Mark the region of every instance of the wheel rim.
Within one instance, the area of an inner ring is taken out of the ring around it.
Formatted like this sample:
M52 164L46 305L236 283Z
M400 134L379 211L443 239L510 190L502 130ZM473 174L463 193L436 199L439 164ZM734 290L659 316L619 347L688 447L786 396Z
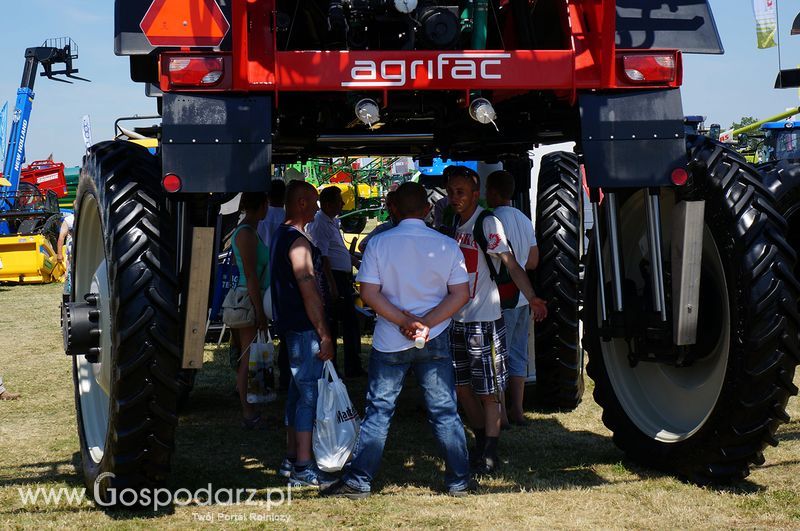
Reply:
M601 342L601 349L611 384L622 407L632 422L647 436L661 442L674 443L688 439L702 427L711 415L717 402L724 382L730 345L730 310L727 286L722 259L710 229L705 225L702 260L703 273L701 282L716 295L717 300L701 296L701 314L705 305L721 314L721 326L714 333L716 337L704 338L704 343L709 345L707 355L690 366L679 368L661 363L643 362L632 368L628 360L629 348L624 339L613 339L608 342ZM626 202L620 213L620 229L625 236L622 242L622 256L625 264L638 264L646 250L646 225L644 221L644 194L637 194ZM673 196L664 193L662 203L662 220L664 248L669 249L671 244ZM635 274L629 276L641 291L644 283L637 268L629 267ZM604 249L604 259L610 272L610 258L607 245ZM698 341L705 332L701 322L698 328Z
M111 346L110 294L108 278L108 270L104 248L104 240L98 205L94 197L87 194L82 201L76 232L80 237L75 239L74 293L77 300L82 299L86 293L98 293L98 303L97 307L100 312L100 340L101 354L97 364L89 363L84 356L76 356L75 360L81 417L86 445L92 459L98 464L103 458L109 422L111 360L112 344Z

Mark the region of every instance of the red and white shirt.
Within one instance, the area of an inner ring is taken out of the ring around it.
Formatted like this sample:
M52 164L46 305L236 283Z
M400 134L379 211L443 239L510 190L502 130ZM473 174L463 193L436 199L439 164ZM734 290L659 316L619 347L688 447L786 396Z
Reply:
M480 322L495 321L501 317L501 304L500 297L496 284L492 279L482 251L475 240L473 232L478 217L484 209L480 205L470 219L456 228L455 238L464 256L469 279L470 299L466 305L454 315L453 319L459 322ZM487 240L487 251L489 255L497 255L510 251L502 223L495 216L487 216L483 222L484 234ZM500 257L492 256L496 272L500 269Z

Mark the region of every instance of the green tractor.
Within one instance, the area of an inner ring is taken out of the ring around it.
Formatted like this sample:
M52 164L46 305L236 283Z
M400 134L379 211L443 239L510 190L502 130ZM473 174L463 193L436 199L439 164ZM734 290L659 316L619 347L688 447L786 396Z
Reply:
M796 251L800 250L800 121L791 120L795 115L800 114L800 108L795 107L770 117L736 129L732 129L719 133L719 140L724 143L735 145L735 150L748 161L756 166L763 176L764 183L776 199L778 211L785 217L788 224L788 241ZM698 127L696 117L686 117L686 123ZM800 279L800 267L795 269L796 276Z
M788 241L795 251L800 251L800 121L767 122L761 126L765 134L763 143L759 151L761 163L759 167L764 174L765 183L775 198L778 210L786 219L788 226ZM800 279L800 267L795 267L795 276Z

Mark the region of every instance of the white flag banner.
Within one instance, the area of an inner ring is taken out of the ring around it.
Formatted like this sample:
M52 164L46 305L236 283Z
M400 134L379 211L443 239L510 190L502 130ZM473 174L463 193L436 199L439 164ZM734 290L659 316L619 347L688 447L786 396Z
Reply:
M82 133L84 142L86 146L87 150L92 146L92 136L90 116L85 114L82 119Z
M9 102L5 102L0 112L0 173L2 173L5 159L6 143L7 114L8 103Z
M756 22L758 49L770 48L776 46L777 18L777 0L753 0L753 9Z

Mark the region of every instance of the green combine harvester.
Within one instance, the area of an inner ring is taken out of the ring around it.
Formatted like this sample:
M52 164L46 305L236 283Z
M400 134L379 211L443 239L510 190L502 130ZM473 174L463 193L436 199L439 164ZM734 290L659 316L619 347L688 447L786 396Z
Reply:
M779 134L774 131L780 131L788 127L792 127L793 122L784 120L800 113L800 108L794 107L773 116L736 129L730 129L719 134L719 141L724 143L737 145L737 150L745 157L748 162L755 164L776 160L774 156L771 160L762 150L768 148L768 142L777 142Z

